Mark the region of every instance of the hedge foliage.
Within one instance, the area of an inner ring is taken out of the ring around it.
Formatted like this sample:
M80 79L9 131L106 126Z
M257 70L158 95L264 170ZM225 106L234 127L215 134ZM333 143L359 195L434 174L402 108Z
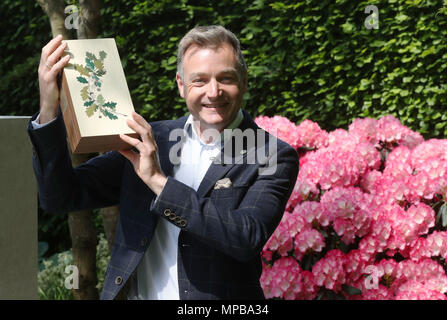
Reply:
M178 94L175 79L177 42L194 25L223 24L240 37L249 68L249 91L245 97L246 107L254 116L280 114L297 123L307 118L319 123L322 128L329 130L345 126L357 117L376 117L392 113L406 125L428 137L445 137L447 133L446 95L447 37L447 18L442 1L426 0L351 1L344 0L330 1L295 0L291 1L237 0L207 1L169 0L162 1L136 0L104 0L102 12L102 31L100 37L115 37L117 42L135 107L149 120L173 118L186 114L186 106ZM37 66L41 47L51 38L48 20L35 1L4 0L0 5L0 23L3 31L0 37L1 53L0 114L29 115L38 110ZM368 15L365 11L366 5L375 4L379 10L379 29L367 29L364 24Z

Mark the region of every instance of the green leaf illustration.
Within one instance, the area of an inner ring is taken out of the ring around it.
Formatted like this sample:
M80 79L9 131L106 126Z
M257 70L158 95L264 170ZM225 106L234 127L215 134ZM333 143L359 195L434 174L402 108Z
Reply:
M104 97L102 95L98 95L96 100L98 104L98 105L102 106L105 102Z
M106 74L106 71L104 70L99 70L99 71L95 73L98 77L100 77Z
M81 83L88 84L90 85L85 86L80 90L81 98L83 99L86 110L87 117L92 117L99 110L99 118L102 118L102 115L112 120L118 119L118 115L114 114L117 104L116 102L105 102L105 98L100 93L94 100L90 95L90 91L99 91L102 84L99 77L100 77L106 74L106 70L104 70L104 65L103 61L107 55L105 51L100 51L99 55L101 59L97 59L95 55L89 52L86 52L85 65L74 64L75 70L81 75L76 79Z
M95 60L94 63L94 65L97 69L102 70L104 67L104 65L102 61L100 60Z
M115 115L111 113L105 109L101 109L105 112L104 113L109 119L114 120L118 119L119 118Z
M97 60L96 56L93 54L89 52L86 52L86 57L91 60Z
M89 117L93 116L98 107L96 104L91 105L90 107L86 108L86 113L88 117Z
M89 98L88 91L88 86L84 86L81 90L81 96L83 101L84 99L84 101L88 99Z
M83 76L89 77L89 75L90 75L88 70L84 67L83 66L78 64L74 64L74 66L75 70L76 70Z
M106 58L107 54L105 51L100 51L99 54L101 60L104 60Z
M78 78L77 76L77 80L82 83L88 83L88 81L83 77L79 76Z
M85 59L88 69L89 68L92 70L94 70L95 67L91 60L88 58Z
M103 106L106 107L113 109L117 108L116 107L117 102L116 104L116 102L106 102L108 103L104 103Z

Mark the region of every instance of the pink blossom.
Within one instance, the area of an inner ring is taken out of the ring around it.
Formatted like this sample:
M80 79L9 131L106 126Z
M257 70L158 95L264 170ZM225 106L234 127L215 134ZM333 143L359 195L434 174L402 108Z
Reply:
M292 213L303 218L304 220L309 226L315 223L317 223L323 226L328 226L330 221L330 217L325 213L323 205L321 203L313 201L305 201L298 205L294 209Z
M419 238L411 249L410 253L410 257L414 260L419 260L422 258L441 256L445 260L447 260L447 231L434 231L433 233L427 236L427 238Z
M333 222L333 226L338 235L342 237L343 242L349 244L353 242L356 236L362 237L369 233L372 221L372 215L365 201L366 195L358 188L335 188L327 192L322 196L321 201L324 207L324 211L329 220Z
M378 140L391 145L392 143L405 145L411 149L416 147L419 144L423 142L423 137L418 133L413 131L406 127L402 125L398 119L391 115L382 117L378 120L377 129L377 134L376 136Z
M444 294L436 290L432 290L428 284L424 284L419 282L415 280L410 280L404 284L397 290L395 299L398 300L447 300L447 296Z
M299 133L297 129L297 126L288 119L282 116L277 116L277 115L273 117L259 116L254 119L255 123L261 128L280 139L284 141L296 149L299 147L300 139Z
M378 143L377 136L377 130L378 122L376 119L368 118L362 118L364 119L356 118L349 126L349 131L350 135L356 137L358 142L370 142L373 146Z
M267 298L298 299L314 299L321 287L340 293L348 299L380 300L385 299L446 299L447 287L446 261L447 257L447 231L434 230L436 213L430 206L447 197L447 140L432 139L424 142L421 135L404 126L392 115L375 120L370 118L353 120L348 130L338 129L328 133L311 121L305 120L298 127L280 117L260 119L265 128L275 131L296 148L302 146L313 150L301 153L298 178L289 200L282 220L262 251L263 267L261 283ZM302 271L298 262L310 252L320 252L321 258L311 265L312 271ZM351 295L341 290L344 284L360 289L362 294ZM345 253L339 250L341 242L330 243L334 231L345 244L342 249L353 248Z
M319 286L323 286L330 290L334 290L336 292L340 291L342 284L344 284L346 280L346 274L344 270L344 266L345 256L343 252L337 249L333 249L326 254L325 257L316 262L312 269L313 274L315 283Z
M297 128L298 137L298 146L301 147L303 146L308 148L317 149L327 145L328 133L320 128L318 124L309 120L304 120L299 124Z
M303 290L303 281L300 267L296 260L290 257L283 257L274 262L273 266L271 267L264 265L260 281L262 287L266 298L283 298L287 300L294 300Z
M306 229L298 234L295 239L295 250L296 254L300 256L305 253L309 250L317 252L321 252L324 246L325 246L325 242L323 237L320 232L314 229Z
M317 185L312 184L307 181L297 180L293 190L289 199L286 206L286 210L291 211L299 204L304 201L308 199L311 195L312 194L318 194L319 192L316 186Z

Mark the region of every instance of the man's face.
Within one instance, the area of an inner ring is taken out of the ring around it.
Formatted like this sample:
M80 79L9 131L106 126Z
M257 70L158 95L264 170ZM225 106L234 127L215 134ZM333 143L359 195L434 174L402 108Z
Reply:
M200 122L200 128L195 128L202 132L207 129L216 129L220 132L233 121L242 104L242 97L246 90L246 75L242 80L237 69L237 61L232 47L227 43L217 48L203 48L193 45L186 50L183 62L183 78L182 80L177 72L177 83L181 97L185 99L189 111L195 120Z

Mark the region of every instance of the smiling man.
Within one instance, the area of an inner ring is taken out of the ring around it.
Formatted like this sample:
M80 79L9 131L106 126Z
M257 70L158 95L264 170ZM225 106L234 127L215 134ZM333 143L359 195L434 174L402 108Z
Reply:
M41 99L40 113L33 116L28 129L35 151L33 159L42 208L51 212L68 212L88 208L96 208L120 204L120 214L112 252L101 297L105 299L125 298L130 299L264 299L259 280L262 270L260 252L280 221L297 176L298 160L296 151L285 143L267 134L257 126L247 112L241 109L242 99L247 87L247 71L238 40L230 31L220 26L195 27L179 42L177 82L180 94L185 100L190 115L177 119L148 123L135 112L127 124L141 136L138 140L122 134L121 139L133 146L134 150L122 150L99 156L76 168L72 168L67 150L63 120L59 111L59 94L55 78L69 59L60 59L64 48L60 38L55 38L43 49L39 72L39 79ZM259 151L271 150L272 140L275 149L260 160L247 164L248 156ZM230 142L252 132L261 132L266 135L252 134L255 140L245 139L239 148ZM273 164L275 168L268 174L261 174L261 169ZM224 153L231 157L230 163L221 160ZM172 139L172 132L180 132L179 139ZM174 161L173 154L179 157L180 161ZM179 153L171 151L177 146Z

